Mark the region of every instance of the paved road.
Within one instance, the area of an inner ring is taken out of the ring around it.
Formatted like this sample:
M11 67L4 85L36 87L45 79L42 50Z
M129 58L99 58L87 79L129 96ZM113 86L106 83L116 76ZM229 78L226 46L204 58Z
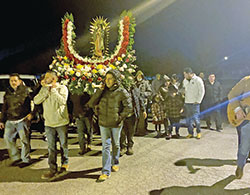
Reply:
M40 179L41 174L47 169L47 143L43 141L39 133L32 133L32 151L31 156L34 160L33 164L27 167L7 167L8 160L3 139L0 139L0 195L11 194L11 195L20 194L39 194L54 195L59 194L114 195L124 194L128 195L163 194L202 194L206 195L229 194L250 194L250 163L246 165L243 178L240 180L236 180L233 175L236 168L237 136L235 129L229 126L225 126L223 133L202 129L202 140L192 139L173 139L168 141L163 138L156 139L153 131L148 135L144 137L135 137L134 156L129 156L125 155L120 160L120 171L112 174L108 180L102 183L95 183L101 171L101 142L99 136L95 136L91 152L82 157L78 156L78 145L76 136L73 132L69 134L69 146L70 168L68 174L58 178L52 182L44 181ZM182 136L187 135L187 130L183 127L180 131ZM149 129L153 129L152 123ZM58 160L60 163L60 156Z

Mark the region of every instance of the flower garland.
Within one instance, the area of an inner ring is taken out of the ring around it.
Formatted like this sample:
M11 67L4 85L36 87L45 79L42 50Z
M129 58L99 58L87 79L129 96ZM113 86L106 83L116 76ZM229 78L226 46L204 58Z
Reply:
M129 87L133 81L133 74L137 66L132 63L136 60L135 52L132 48L134 41L133 37L135 32L135 21L130 12L125 11L121 14L121 18L118 24L119 33L118 34L118 43L114 50L113 54L108 56L104 56L103 59L93 59L89 57L82 57L78 54L74 48L75 43L74 39L76 38L74 31L75 27L73 23L73 18L72 14L67 13L62 20L62 35L61 48L57 52L57 56L53 57L54 59L52 63L49 67L52 70L56 72L61 79L61 83L67 85L72 93L80 94L86 92L90 94L94 94L94 89L99 87L103 84L103 80L105 76L107 71L111 69L117 69L121 72L122 82L125 87Z

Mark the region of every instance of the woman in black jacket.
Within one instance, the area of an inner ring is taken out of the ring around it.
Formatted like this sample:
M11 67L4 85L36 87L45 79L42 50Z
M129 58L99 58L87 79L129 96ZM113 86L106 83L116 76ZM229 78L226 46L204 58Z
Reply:
M117 172L119 169L120 143L120 135L122 127L122 123L125 118L132 112L132 108L131 99L127 91L121 86L120 79L120 72L117 70L111 70L107 72L105 79L105 85L103 90L99 90L93 95L88 104L91 107L95 110L95 114L97 115L101 133L102 145L102 175L98 179L98 181L104 181L110 176L111 170L111 166L113 172ZM110 148L111 142L112 140L112 158L110 152Z

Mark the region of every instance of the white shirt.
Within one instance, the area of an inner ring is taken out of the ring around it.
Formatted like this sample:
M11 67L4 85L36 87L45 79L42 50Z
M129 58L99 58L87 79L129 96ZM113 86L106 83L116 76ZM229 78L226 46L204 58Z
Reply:
M192 103L190 104L197 103L201 103L205 93L204 83L203 83L202 79L194 74L194 75L190 81L186 79L183 80L183 86L185 90L185 103Z

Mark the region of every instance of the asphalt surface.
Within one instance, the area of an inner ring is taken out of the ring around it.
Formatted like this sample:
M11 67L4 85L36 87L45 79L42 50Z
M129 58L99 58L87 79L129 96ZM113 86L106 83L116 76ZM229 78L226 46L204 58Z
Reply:
M120 158L120 172L112 173L110 178L104 182L98 184L96 181L101 172L101 143L100 136L95 135L92 146L92 150L83 156L78 156L79 146L78 147L77 135L74 131L70 131L69 136L69 161L70 167L68 172L50 181L40 179L41 175L48 170L47 157L47 143L43 140L42 135L38 132L33 132L31 141L32 151L31 156L33 160L31 165L24 167L21 165L13 167L8 167L9 159L4 140L0 138L0 195L40 194L53 195L60 194L113 195L167 194L193 194L211 195L224 194L250 194L250 162L245 166L243 179L239 180L235 179L234 174L236 167L237 143L237 138L236 129L226 124L222 132L217 132L212 130L202 129L202 138L198 140L194 138L190 139L185 139L187 132L187 128L181 128L180 133L182 137L178 139L167 140L163 137L158 139L154 137L156 133L152 124L149 124L149 134L143 137L135 137L134 155L130 156L125 155ZM58 157L58 163L60 166L60 154ZM20 145L19 139L16 144Z

